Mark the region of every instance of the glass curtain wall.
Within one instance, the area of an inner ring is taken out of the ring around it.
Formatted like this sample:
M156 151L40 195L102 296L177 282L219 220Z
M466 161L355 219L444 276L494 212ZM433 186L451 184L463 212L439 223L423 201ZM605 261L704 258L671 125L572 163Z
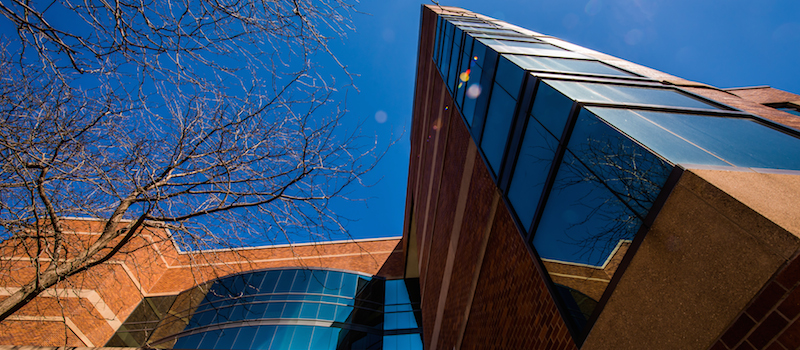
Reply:
M227 277L199 286L172 298L174 302L168 313L147 336L138 335L139 345L125 342L119 345L136 346L146 345L158 348L235 350L278 349L421 349L418 281L390 280L345 271L316 269L274 269L244 273ZM114 339L132 338L127 330L124 334L117 334ZM127 320L123 329L133 329ZM111 341L109 345L118 345L119 341Z
M499 187L503 192L525 237L550 275L550 288L578 343L585 337L600 300L611 292L607 287L616 274L619 262L638 233L646 231L650 212L677 164L800 170L800 141L798 135L771 122L558 46L559 41L545 36L529 36L505 27L502 22L463 16L439 15L434 60ZM564 278L563 268L582 271L581 278Z

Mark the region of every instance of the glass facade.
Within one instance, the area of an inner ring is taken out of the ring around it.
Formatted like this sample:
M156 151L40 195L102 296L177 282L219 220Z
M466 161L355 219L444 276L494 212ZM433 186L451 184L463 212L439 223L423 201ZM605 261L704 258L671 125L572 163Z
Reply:
M558 46L559 41L543 36L519 33L502 22L440 14L437 24L434 60L499 187L503 192L525 237L545 267L559 265L606 272L611 280L623 270L606 269L610 261L635 252L626 248L641 232L645 232L651 212L674 169L681 164L800 170L800 137L771 122ZM581 289L580 284L566 285L558 274L550 274L550 289L579 344L591 326L601 295ZM469 79L460 81L451 77L466 74ZM466 86L479 94L461 93ZM608 296L612 291L607 288L602 295Z
M147 345L158 348L239 350L278 349L421 349L421 317L419 309L419 288L417 280L388 280L345 271L317 269L275 269L249 272L219 279L172 297L173 302L166 317L151 317L150 324L157 323L158 327L150 327L148 333L132 332L139 319L129 319L107 346L138 346ZM139 309L149 309L140 305Z

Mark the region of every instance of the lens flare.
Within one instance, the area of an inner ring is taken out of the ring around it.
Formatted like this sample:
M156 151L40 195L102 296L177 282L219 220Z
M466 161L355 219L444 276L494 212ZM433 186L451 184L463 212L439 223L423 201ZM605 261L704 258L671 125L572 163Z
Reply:
M480 96L482 89L480 85L478 84L473 84L468 87L466 94L470 99L475 99Z
M381 123L381 124L386 122L388 118L388 114L384 111L382 110L380 110L375 113L374 117L377 123Z
M473 59L475 61L479 60L478 59L478 56L474 56Z
M464 73L463 71L459 76L459 78L462 82L466 82L469 80L470 70L471 69L467 69Z

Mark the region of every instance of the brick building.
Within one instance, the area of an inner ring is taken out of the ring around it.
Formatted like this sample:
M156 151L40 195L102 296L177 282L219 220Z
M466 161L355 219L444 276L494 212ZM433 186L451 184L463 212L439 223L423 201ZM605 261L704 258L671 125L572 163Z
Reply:
M0 343L81 346L122 345L206 349L315 348L314 343L278 342L280 330L292 329L289 338L325 336L325 348L413 348L418 340L425 349L515 348L548 349L800 349L800 168L800 96L767 87L721 89L679 78L456 7L423 6L416 81L404 237L392 239L222 251L202 256L177 251L165 233L151 228L151 247L90 273L79 289L61 288L60 306L46 294L4 323ZM305 303L287 316L292 299L280 299L282 311L268 316L276 295L299 295ZM341 291L353 281L353 291L320 292L335 274ZM74 221L76 235L93 233L91 221ZM336 305L335 317L322 317L322 304ZM313 316L303 317L306 304L319 304ZM280 278L293 277L282 292ZM387 292L403 280L402 292ZM7 281L0 293L7 293L15 286ZM325 327L349 330L329 335ZM345 299L329 302L321 298L334 296ZM143 328L149 340L137 340ZM7 262L21 258L5 253Z
M799 96L767 87L721 89L682 79L475 13L452 7L424 6L422 13L405 226L406 275L420 277L425 349L480 348L587 349L793 349L800 347L800 262L797 258L800 246L800 141Z

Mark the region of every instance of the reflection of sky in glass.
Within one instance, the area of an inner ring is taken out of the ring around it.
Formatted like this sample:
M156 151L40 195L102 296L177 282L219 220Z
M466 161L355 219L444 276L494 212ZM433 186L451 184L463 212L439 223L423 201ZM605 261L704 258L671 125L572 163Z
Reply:
M175 348L228 349L310 349L340 349L380 347L385 336L390 347L399 344L421 344L418 320L419 307L418 292L410 293L407 286L418 288L417 282L401 280L384 280L340 271L297 269L285 269L247 273L224 278L214 282L184 331L198 333L179 336ZM265 320L278 325L256 325L241 322L247 320ZM199 328L225 322L224 329ZM185 311L172 310L176 314Z
M541 258L566 262L602 266L620 239L632 239L641 223L637 217L573 156L567 152L561 165L533 241L534 245Z
M503 55L510 60L524 69L529 70L552 71L573 73L596 74L622 76L635 76L597 61L574 59L550 57L511 55Z
M497 173L501 163L513 117L516 101L512 96L501 87L495 83L493 88L488 111L486 118L486 122L481 142L481 147L492 169Z
M800 139L771 128L747 118L736 118L705 116L685 114L590 107L588 109L597 114L665 158L674 163L716 165L800 170Z
M675 90L605 84L582 82L548 80L547 83L571 98L579 101L592 102L603 102L624 104L627 103L704 109L719 109L719 108L683 94Z
M533 118L529 118L527 126L508 193L509 199L516 213L526 230L529 229L546 181L547 176L554 158L556 149L559 142L549 133Z
M644 218L655 200L673 167L659 158L646 149L637 144L584 109L582 109L572 133L568 148L586 166L612 191L615 196L627 204L640 218Z

